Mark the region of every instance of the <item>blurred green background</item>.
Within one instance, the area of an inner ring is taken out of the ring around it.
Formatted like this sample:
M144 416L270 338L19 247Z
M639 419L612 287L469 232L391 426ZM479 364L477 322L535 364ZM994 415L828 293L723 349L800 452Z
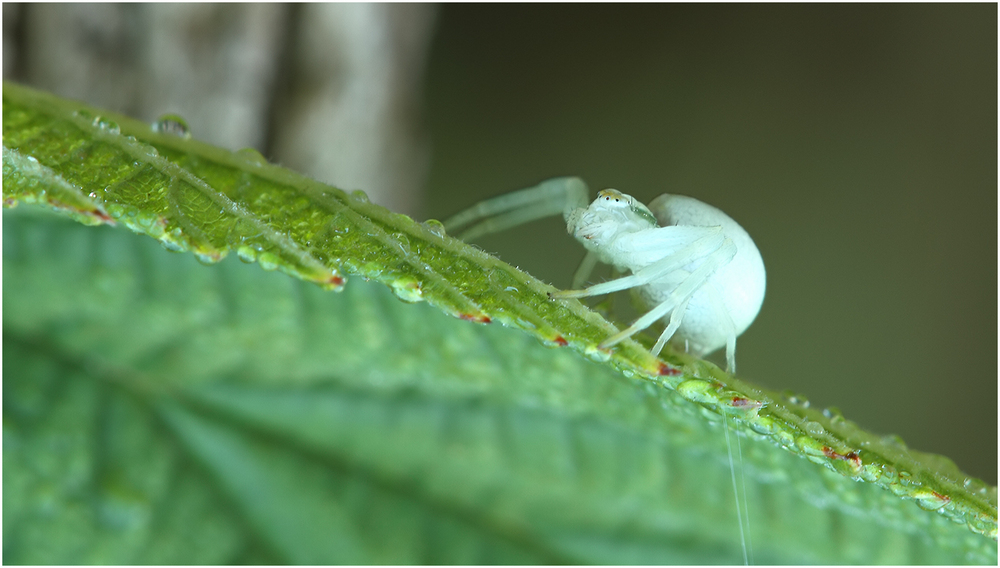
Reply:
M738 342L739 374L763 386L805 394L815 407L837 406L847 417L876 432L899 435L912 449L946 454L966 472L997 483L997 5L972 5L615 5L444 6L439 10L424 96L433 150L423 216L443 218L479 200L562 175L579 175L595 190L612 186L647 202L664 191L690 195L723 209L747 229L760 249L768 271L768 292L760 315ZM546 281L566 288L583 253L557 218L480 240L479 245Z
M914 449L948 455L966 472L997 483L997 4L931 5L553 5L295 4L3 4L3 77L150 121L169 111L186 117L195 137L232 149L255 145L272 160L346 189L365 189L374 201L420 218L443 218L482 199L563 175L581 175L593 188L614 187L647 202L664 191L690 195L726 211L753 235L768 268L768 291L761 314L738 342L739 374L768 388L805 394L815 407L837 406L845 416L876 432L899 435ZM557 218L480 240L479 245L555 286L567 287L583 252Z

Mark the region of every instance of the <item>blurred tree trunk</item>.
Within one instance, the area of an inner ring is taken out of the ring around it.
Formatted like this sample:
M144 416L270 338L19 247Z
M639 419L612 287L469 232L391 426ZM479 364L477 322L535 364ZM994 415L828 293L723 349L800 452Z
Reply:
M421 129L420 102L425 64L433 29L434 7L429 5L347 4L4 4L4 77L149 121L169 112L181 115L197 138L230 149L252 146L271 159L338 187L365 190L372 200L397 211L414 212L418 205L428 161L427 141Z

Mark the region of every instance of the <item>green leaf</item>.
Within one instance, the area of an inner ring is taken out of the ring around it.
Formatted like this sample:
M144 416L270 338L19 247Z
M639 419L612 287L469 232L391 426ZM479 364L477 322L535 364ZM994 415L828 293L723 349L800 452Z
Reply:
M710 364L673 353L660 362L634 341L606 354L595 346L615 328L577 302L549 302L544 283L424 225L242 153L231 154L188 139L153 132L149 126L5 83L4 87L4 204L41 203L66 214L58 217L33 204L4 212L4 552L7 563L729 563L742 561L726 427L739 444L754 561L761 563L993 563L996 558L996 489L966 478L943 457L924 455L729 377ZM296 278L225 258L229 252Z

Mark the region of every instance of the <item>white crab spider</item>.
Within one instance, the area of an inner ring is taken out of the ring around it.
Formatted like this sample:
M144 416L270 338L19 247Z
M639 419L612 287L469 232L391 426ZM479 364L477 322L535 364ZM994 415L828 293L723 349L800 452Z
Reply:
M599 347L608 348L663 319L666 326L651 351L655 356L669 340L700 357L725 346L728 368L735 373L736 337L749 327L761 307L765 292L765 270L759 251L746 231L721 210L688 196L662 194L647 206L613 189L603 189L588 207L588 187L577 177L551 179L536 186L483 201L445 221L447 231L469 226L457 236L465 240L510 228L540 218L563 213L568 231L589 250L574 277L573 288L581 287L598 260L632 274L580 290L554 292L554 298L578 298L631 289L649 310L628 328L604 340Z

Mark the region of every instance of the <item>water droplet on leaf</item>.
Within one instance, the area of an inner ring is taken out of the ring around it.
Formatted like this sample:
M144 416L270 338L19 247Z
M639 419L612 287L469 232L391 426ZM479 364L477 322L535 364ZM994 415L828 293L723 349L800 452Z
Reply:
M682 382L677 386L677 392L683 397L694 402L711 403L717 402L717 395L716 390L710 382L698 379L690 379Z
M435 219L429 219L421 223L425 228L432 233L440 237L444 237L446 234L445 228L442 222Z
M251 147L246 147L237 151L238 154L244 157L253 164L262 165L268 163L267 159L256 149Z
M105 209L108 215L114 219L118 219L122 217L125 213L125 208L121 205L117 203L110 203L106 205Z
M405 255L410 253L410 243L408 237L403 233L398 232L393 234L393 238L395 239Z
M411 277L403 277L395 280L391 282L391 287L394 294L401 300L408 303L415 303L423 300L422 295L422 289L419 281Z
M222 255L217 251L211 251L207 252L195 252L195 257L200 264L207 265L212 265L218 263L222 259Z
M109 134L116 135L120 134L120 127L116 122L98 117L96 117L93 122L93 125L103 130Z
M163 248L171 252L180 252L184 250L183 245L176 241L169 238L164 238L160 240L160 242Z
M322 289L337 292L341 292L344 288L347 280L337 272L335 270L326 280L319 283Z
M160 117L152 126L154 132L181 137L186 139L191 138L190 130L185 120L181 117L175 114L165 114Z
M782 393L783 396L790 404L802 406L804 408L808 408L810 404L808 400L805 396L798 394L790 390L787 390Z
M819 436L823 434L825 430L818 422L812 421L806 421L803 425L804 430L809 434L813 436Z
M258 261L262 269L266 271L272 271L278 268L280 261L279 257L273 253L266 252L259 255Z
M240 260L246 263L254 263L257 259L257 251L251 247L246 245L242 245L237 250L237 255Z
M839 422L844 420L843 415L839 408L835 407L829 407L822 411L823 415L828 418L833 422Z

